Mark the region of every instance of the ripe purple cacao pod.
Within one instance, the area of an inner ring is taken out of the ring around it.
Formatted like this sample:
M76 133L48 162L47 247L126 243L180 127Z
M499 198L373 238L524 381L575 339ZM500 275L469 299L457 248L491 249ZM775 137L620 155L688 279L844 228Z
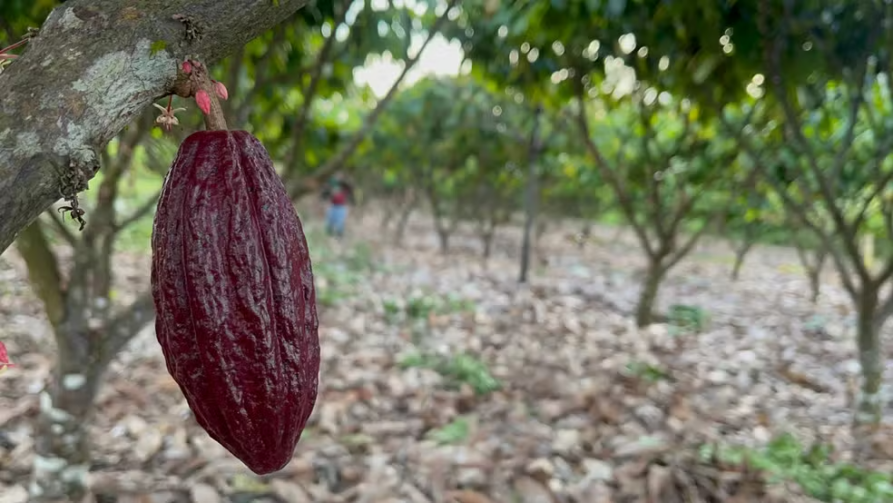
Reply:
M316 402L320 356L315 290L309 252L302 225L264 146L246 131L215 130L194 132L182 144L164 183L155 218L152 239L153 260L151 277L156 313L156 332L169 372L180 387L196 419L208 434L259 475L281 470L289 461Z

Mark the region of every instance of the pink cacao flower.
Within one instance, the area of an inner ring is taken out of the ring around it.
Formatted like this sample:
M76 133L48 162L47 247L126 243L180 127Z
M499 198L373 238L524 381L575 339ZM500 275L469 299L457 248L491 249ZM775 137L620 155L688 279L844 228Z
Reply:
M224 84L218 81L214 81L214 85L216 93L219 98L224 100L228 99L228 93L227 89Z
M210 97L206 91L202 89L197 92L195 96L196 101L199 107L205 115L210 113L211 103Z

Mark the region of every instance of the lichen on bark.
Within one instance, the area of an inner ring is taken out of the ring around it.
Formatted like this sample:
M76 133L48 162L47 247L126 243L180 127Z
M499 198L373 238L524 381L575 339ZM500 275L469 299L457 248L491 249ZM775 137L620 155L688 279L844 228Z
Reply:
M87 178L76 183L82 189L98 168L98 152L142 110L156 99L169 94L177 71L177 63L188 55L211 64L283 20L305 5L308 0L281 0L278 7L262 2L247 3L242 0L222 0L197 4L189 0L146 0L137 6L116 0L71 0L51 13L37 37L30 41L21 56L0 75L0 130L0 195L0 210L6 217L0 221L0 254L10 245L19 232L60 197L67 173L73 168ZM184 14L201 23L203 37L186 41L183 24L171 18L177 14ZM17 139L20 133L35 133L37 142L30 137L20 146ZM153 51L152 44L162 40L166 49Z

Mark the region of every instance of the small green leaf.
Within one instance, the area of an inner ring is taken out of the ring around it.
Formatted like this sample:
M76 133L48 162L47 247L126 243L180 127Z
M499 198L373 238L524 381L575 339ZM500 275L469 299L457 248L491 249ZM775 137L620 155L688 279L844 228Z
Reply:
M463 442L468 438L471 429L469 419L465 417L458 417L452 422L438 429L430 430L425 437L440 444L458 444Z
M273 6L278 7L280 6L279 0L272 0Z
M150 47L150 54L154 56L157 52L164 50L166 47L166 42L163 40L158 40L154 42L153 42Z

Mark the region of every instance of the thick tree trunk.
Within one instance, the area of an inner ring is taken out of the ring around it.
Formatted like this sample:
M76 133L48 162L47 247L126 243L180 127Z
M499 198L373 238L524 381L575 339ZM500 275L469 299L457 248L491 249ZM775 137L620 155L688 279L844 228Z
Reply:
M650 259L646 272L646 276L640 293L638 303L636 307L635 317L637 326L641 328L652 324L654 315L654 311L661 283L665 276L666 272L659 259Z
M856 424L876 424L880 421L883 407L882 398L880 392L883 376L884 354L882 350L880 337L881 329L886 319L877 312L878 306L877 293L866 288L861 297L857 302L857 342L862 374L862 385L855 418Z

